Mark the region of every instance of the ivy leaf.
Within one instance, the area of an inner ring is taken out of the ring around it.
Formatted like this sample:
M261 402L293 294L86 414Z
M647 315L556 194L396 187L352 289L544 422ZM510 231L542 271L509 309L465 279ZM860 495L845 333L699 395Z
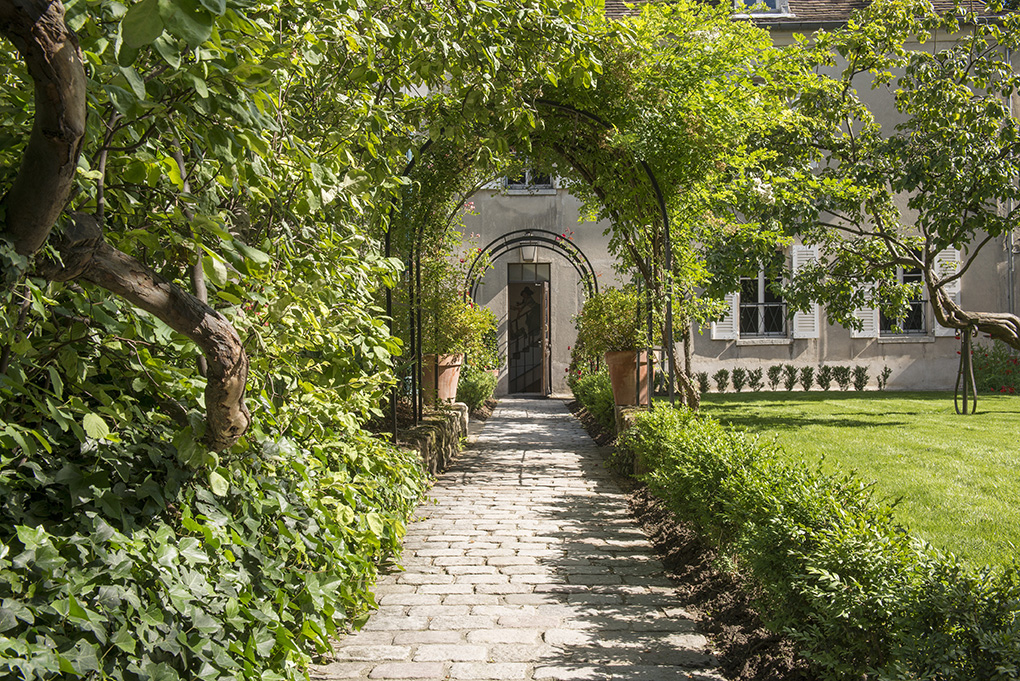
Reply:
M225 496L229 490L229 483L226 478L217 471L214 470L209 472L209 482L211 491L217 496Z
M119 648L130 655L134 655L137 642L135 637L129 627L125 624L118 631L112 642Z
M89 413L83 417L82 425L88 437L98 440L105 439L110 434L110 430L109 426L102 417L94 413Z
M150 44L162 34L164 29L164 24L159 11L159 0L143 0L141 2L132 6L126 13L122 22L122 34L125 44L131 48L139 48Z

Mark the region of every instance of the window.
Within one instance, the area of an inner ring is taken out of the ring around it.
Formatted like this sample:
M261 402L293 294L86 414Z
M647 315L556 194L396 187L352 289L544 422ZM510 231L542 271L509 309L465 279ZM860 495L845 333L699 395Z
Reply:
M547 173L540 173L529 167L516 176L505 178L505 188L509 190L518 191L550 190L555 188L553 183L553 179L551 175Z
M550 280L550 263L508 263L508 282L513 283L538 282L545 282Z
M807 310L796 310L791 314L779 291L779 286L787 270L786 258L783 253L776 253L774 259L753 276L741 278L739 290L726 295L724 299L728 307L723 317L711 323L711 338L715 340L738 341L750 344L777 344L798 339L818 339L820 331L820 306L816 303L811 304ZM790 260L792 272L796 273L818 260L818 247L813 245L796 244L791 247Z
M923 298L911 299L909 311L902 318L891 318L880 312L880 331L881 335L906 334L927 334L925 319L926 302ZM913 284L924 283L920 268L907 269L897 268L897 284Z
M789 15L790 13L788 0L734 0L734 10L739 14L748 14L753 16L774 14Z
M776 292L781 282L780 275L781 271L779 267L763 268L753 277L742 277L739 301L739 338L774 337L787 337L786 306L781 296ZM783 257L777 253L780 265Z

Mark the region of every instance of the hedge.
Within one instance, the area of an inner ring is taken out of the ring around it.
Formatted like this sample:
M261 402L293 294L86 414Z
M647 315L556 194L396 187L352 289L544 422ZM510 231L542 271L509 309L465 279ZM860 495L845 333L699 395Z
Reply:
M775 444L721 427L720 423L687 410L659 407L637 417L634 427L620 436L614 456L617 465L628 466L639 456L649 472L640 477L680 518L694 523L707 538L760 588L760 606L771 627L790 636L823 679L917 679L1001 681L1020 678L1020 576L1016 565L999 570L967 571L958 560L914 538L894 522L891 505L875 498L869 486L853 475L834 475L782 462Z
M615 404L607 368L603 368L596 372L582 375L570 381L569 383L575 397L600 425L611 433L615 430Z

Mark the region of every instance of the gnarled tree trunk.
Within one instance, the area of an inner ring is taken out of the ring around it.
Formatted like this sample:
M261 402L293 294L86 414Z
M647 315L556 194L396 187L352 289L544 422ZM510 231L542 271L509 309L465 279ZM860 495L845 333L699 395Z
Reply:
M6 216L0 231L21 255L32 256L42 248L69 198L84 136L86 113L86 81L81 52L76 37L65 24L63 4L55 0L0 0L0 33L10 39L24 59L35 86L36 113L31 136L17 178L2 202ZM84 279L121 296L167 323L170 327L192 339L201 349L209 364L205 396L207 416L206 444L217 452L231 447L250 426L250 415L244 401L248 361L236 330L220 313L143 265L140 261L107 245L95 219L77 214L73 224L56 244L62 263L41 262L35 272L53 280Z
M1007 313L979 312L967 311L960 307L942 287L931 283L937 280L933 272L926 273L927 284L936 320L942 326L961 330L973 327L979 331L1005 343L1015 349L1020 350L1020 317Z

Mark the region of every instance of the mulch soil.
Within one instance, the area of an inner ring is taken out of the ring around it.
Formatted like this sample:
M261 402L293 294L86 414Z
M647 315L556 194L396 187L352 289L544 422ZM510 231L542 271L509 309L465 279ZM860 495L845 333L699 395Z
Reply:
M796 655L791 641L766 629L753 606L753 587L738 576L718 569L718 555L702 539L691 525L680 521L642 484L631 478L620 475L617 481L630 498L631 511L649 537L670 578L676 582L678 604L698 621L699 630L709 638L720 662L720 669L727 678L739 681L817 681L807 663ZM616 437L608 433L575 401L567 405L599 446L611 444Z

